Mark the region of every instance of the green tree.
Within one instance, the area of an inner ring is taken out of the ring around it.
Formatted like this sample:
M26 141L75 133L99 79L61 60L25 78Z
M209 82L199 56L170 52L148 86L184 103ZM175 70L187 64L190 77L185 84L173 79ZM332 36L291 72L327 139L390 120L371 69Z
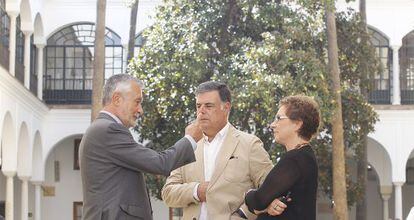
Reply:
M314 143L321 169L320 176L321 188L330 196L332 192L332 171L330 155L332 150L331 127L332 109L334 108L333 97L330 93L326 59L326 39L323 22L323 12L318 16L308 13L306 8L295 7L276 1L248 0L213 0L209 1L195 0L168 0L158 10L154 25L143 33L146 43L130 67L135 74L146 82L145 93L149 94L144 101L145 114L138 128L142 139L151 140L150 147L160 150L176 141L183 134L186 124L195 118L195 101L194 90L198 84L207 80L218 80L228 83L233 92L233 107L230 120L237 127L248 132L254 133L262 140L275 160L284 149L274 143L272 135L268 130L268 125L273 119L278 107L278 101L285 96L295 94L305 94L313 96L320 103L324 125L321 133ZM344 114L363 114L371 116L368 121L373 124L375 115L356 90L346 87L344 102ZM358 140L357 133L366 128L361 128L357 120L344 120L344 126L352 130L345 134L345 139L351 141ZM153 195L159 195L164 178L149 175L148 180ZM353 141L349 148L356 147Z
M132 0L132 2L130 2L131 11L130 14L130 20L129 37L128 44L127 61L129 62L134 56L135 41L135 37L137 18L138 8L139 4L139 0Z
M360 148L358 161L357 166L357 177L359 184L360 188L361 196L356 205L356 220L365 220L367 217L367 200L366 196L367 174L367 168L368 164L367 153L367 144L368 138L366 135L363 139L363 142ZM361 36L361 40L364 44L368 44L369 40L367 25L366 18L366 0L359 0L359 7L361 22L361 28L362 28L360 36ZM370 69L367 69L369 65L369 60L365 56L361 60L361 67L362 72L368 73ZM361 83L360 89L363 96L368 100L368 94L369 88L364 87ZM364 76L368 76L362 79L361 81L366 80L370 78L368 74L363 74Z
M333 183L333 198L335 202L334 211L334 219L343 220L347 220L348 218L347 198L346 187L345 155L344 134L342 112L342 98L341 96L342 92L340 76L338 44L337 41L337 36L334 1L329 0L325 0L325 8L328 49L328 69L331 81L331 89L335 102L335 106L333 110L332 125L332 149Z

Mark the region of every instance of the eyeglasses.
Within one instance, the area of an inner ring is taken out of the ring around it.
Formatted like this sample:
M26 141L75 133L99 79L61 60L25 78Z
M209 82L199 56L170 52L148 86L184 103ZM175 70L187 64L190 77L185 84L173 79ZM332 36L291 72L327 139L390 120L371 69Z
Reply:
M274 122L277 122L284 119L289 119L289 117L285 116L276 115L275 120L274 118Z

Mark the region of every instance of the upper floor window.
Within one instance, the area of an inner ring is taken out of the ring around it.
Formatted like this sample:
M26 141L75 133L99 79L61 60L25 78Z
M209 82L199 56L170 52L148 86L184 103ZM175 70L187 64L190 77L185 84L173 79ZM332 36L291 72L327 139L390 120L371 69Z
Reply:
M384 35L377 31L369 27L369 33L371 37L371 42L375 49L376 55L380 62L381 67L381 71L375 74L373 81L372 80L373 85L373 89L369 95L369 101L374 104L390 104L391 88L391 67L390 69L392 55L391 52L388 39Z
M16 50L15 55L16 53L15 62L15 73L16 77L20 82L24 83L24 35L21 29L21 19L19 15L16 20Z
M145 43L145 39L142 34L144 30L140 32L136 35L135 39L134 56L137 56L138 52L139 54L140 48L142 48Z
M54 34L48 39L45 54L46 59L45 70L44 99L48 103L62 103L85 104L91 102L91 97L93 70L94 44L95 38L95 25L92 23L78 23L62 28ZM107 28L105 34L105 71L104 75L106 79L115 74L123 73L123 49L121 43L121 38L114 32Z
M402 42L402 46L399 51L400 61L400 76L401 98L401 104L414 104L414 31L412 31L403 38Z
M5 0L0 0L0 65L1 65L7 69L9 68L9 37L10 23L10 19L6 12L5 7Z

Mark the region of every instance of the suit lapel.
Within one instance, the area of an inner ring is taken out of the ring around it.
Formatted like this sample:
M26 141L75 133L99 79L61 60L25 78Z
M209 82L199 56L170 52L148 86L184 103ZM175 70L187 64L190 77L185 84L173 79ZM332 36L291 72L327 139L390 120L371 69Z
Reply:
M210 181L209 188L215 183L223 172L229 160L229 159L233 153L239 142L238 138L237 140L237 136L236 129L232 126L230 126L227 134L219 152L216 159L215 168Z

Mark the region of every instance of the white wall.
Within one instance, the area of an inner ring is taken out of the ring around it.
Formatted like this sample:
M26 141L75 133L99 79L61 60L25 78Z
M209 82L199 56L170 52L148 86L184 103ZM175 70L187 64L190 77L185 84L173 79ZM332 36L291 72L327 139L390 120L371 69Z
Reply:
M82 201L82 188L80 174L80 170L73 170L74 148L74 138L67 138L61 142L51 153L47 159L45 175L45 181L42 185L55 187L55 197L44 197L42 193L42 220L73 220L73 201ZM54 162L55 160L59 161L60 169L60 182L54 182Z
M48 21L44 23L45 36L48 37L52 33L64 25L70 24L70 23L83 21L96 22L96 1L86 0L74 0L70 1L62 0L46 0L42 11L43 21ZM125 3L126 1L107 1L106 22L106 26L114 31L121 36L123 44L127 44L129 33L129 20L130 10ZM137 33L152 23L150 16L154 16L155 7L163 1L157 0L140 0L138 9L137 28ZM126 25L119 25L124 24Z
M169 209L165 204L164 202L154 198L151 198L151 203L153 211L154 211L153 216L153 220L168 220L169 218Z

